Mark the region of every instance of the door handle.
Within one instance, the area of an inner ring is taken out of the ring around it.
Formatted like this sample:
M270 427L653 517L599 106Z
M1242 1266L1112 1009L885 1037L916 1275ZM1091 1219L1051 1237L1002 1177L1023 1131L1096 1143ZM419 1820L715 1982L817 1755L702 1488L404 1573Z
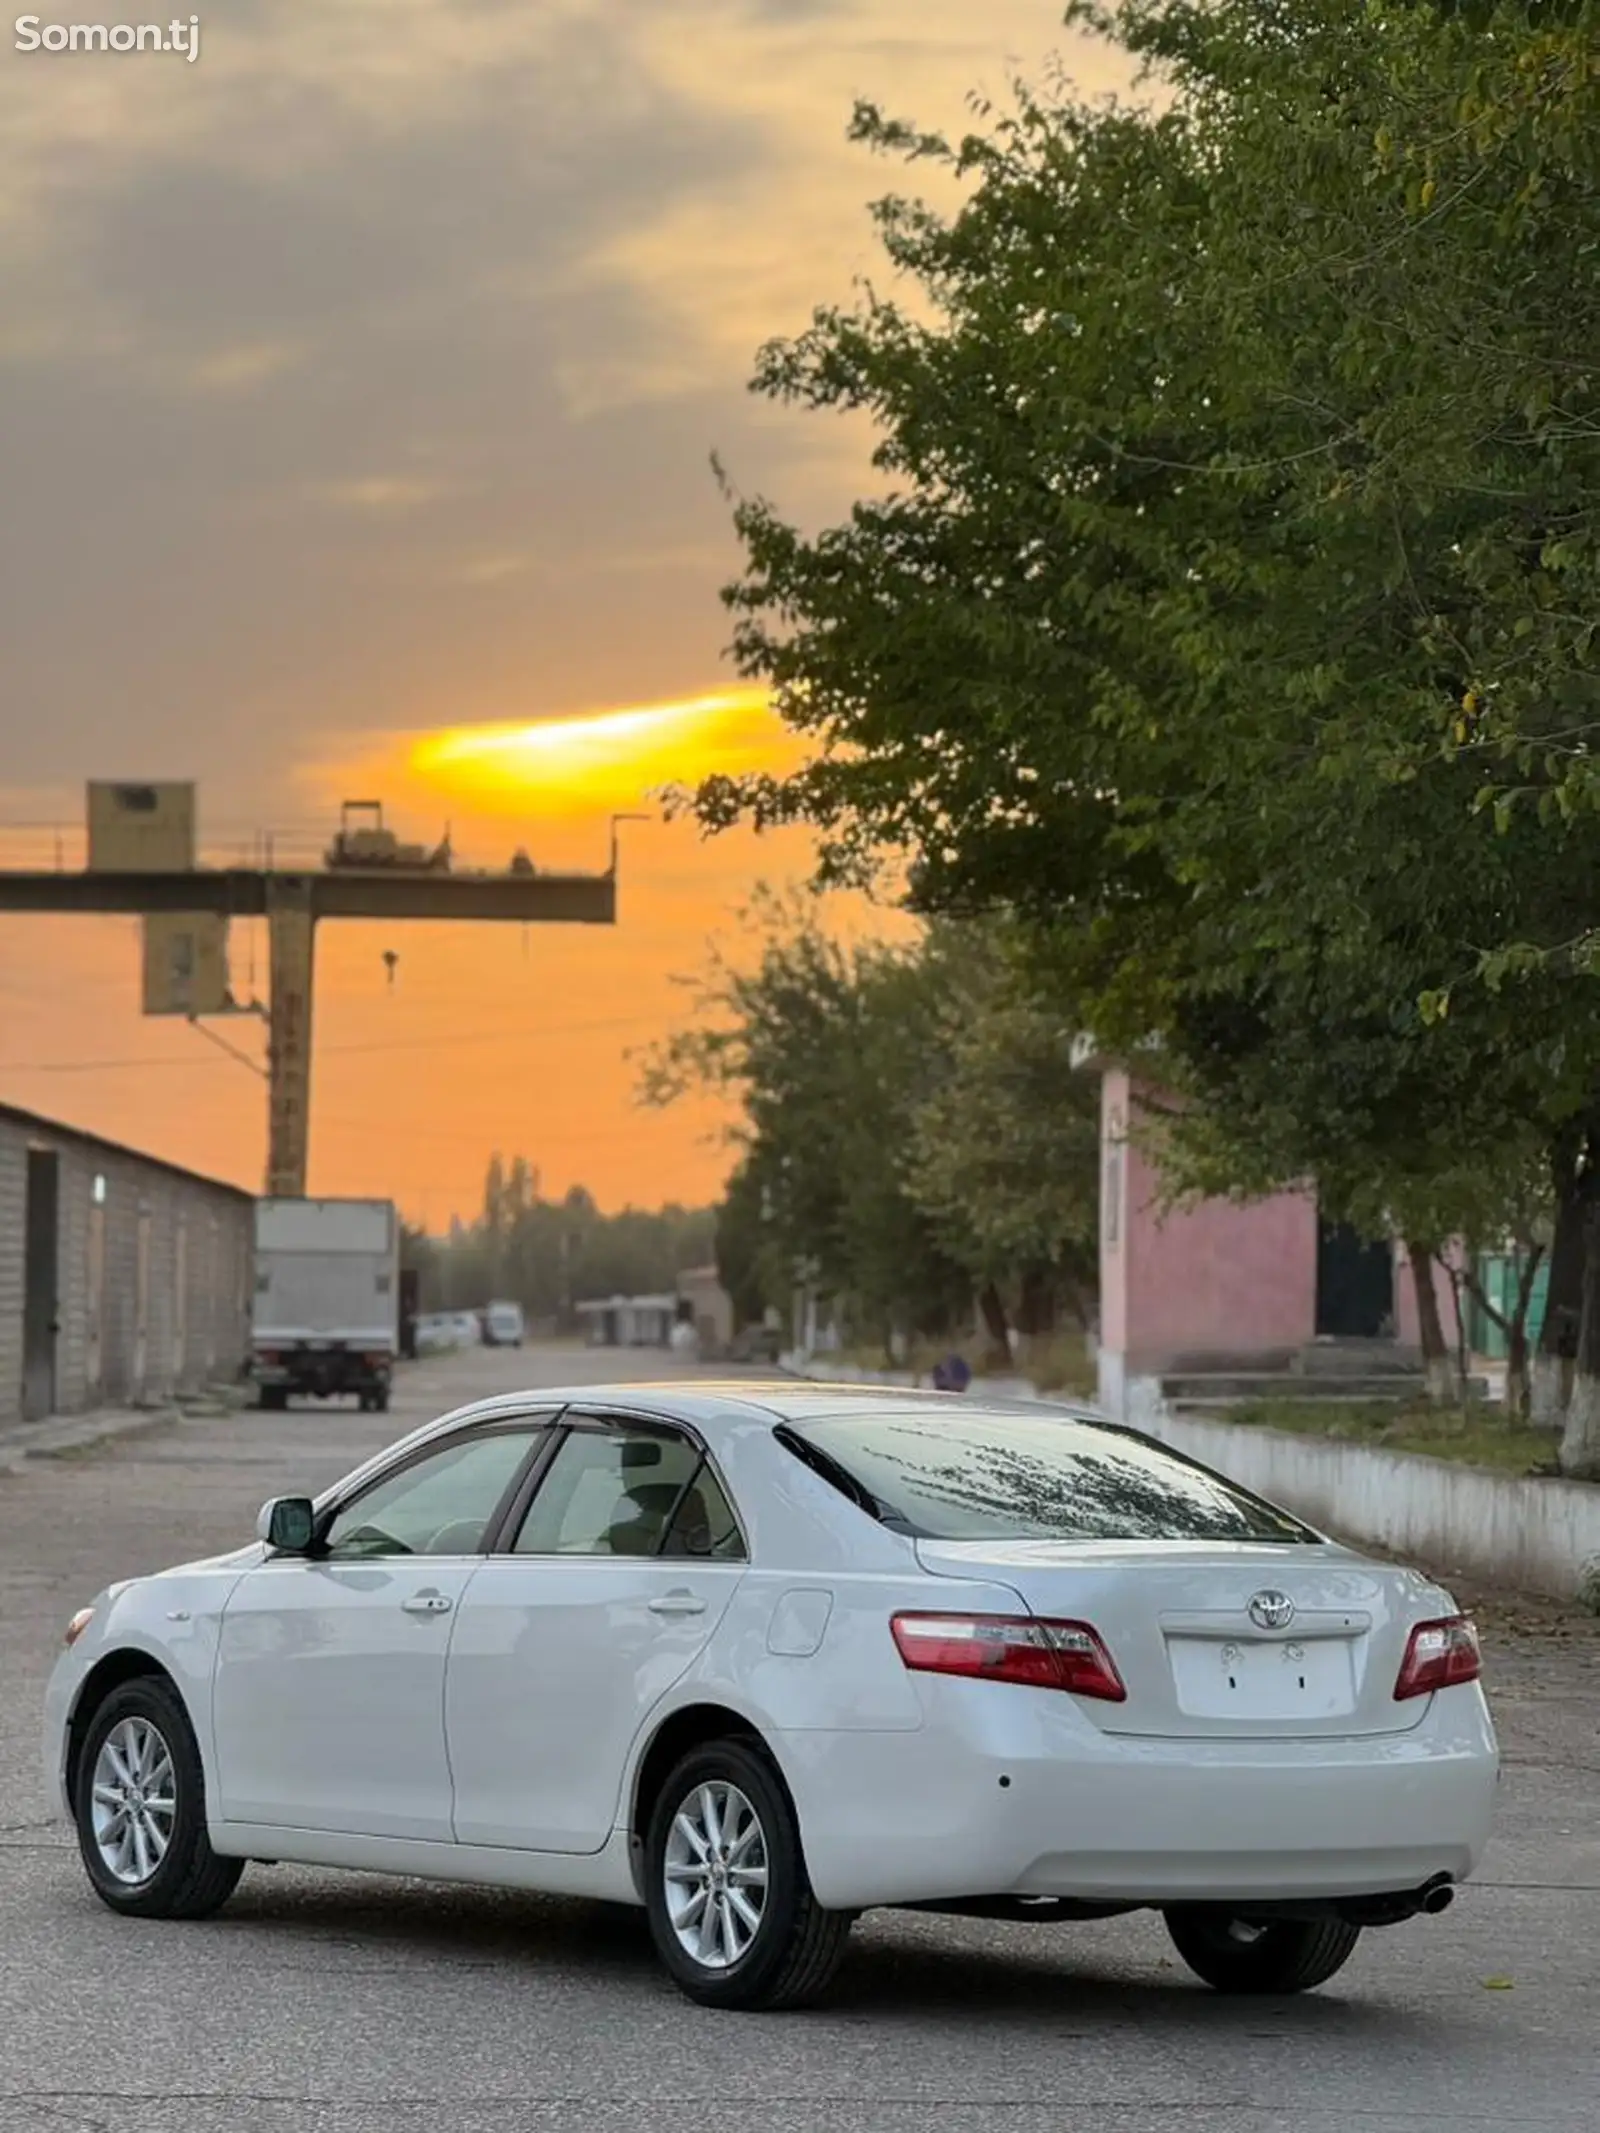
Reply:
M659 1616L691 1616L703 1614L706 1610L706 1601L688 1590L678 1590L664 1594L648 1603L649 1611Z
M415 1614L435 1615L450 1611L453 1603L449 1596L437 1591L418 1592L401 1603L403 1611Z

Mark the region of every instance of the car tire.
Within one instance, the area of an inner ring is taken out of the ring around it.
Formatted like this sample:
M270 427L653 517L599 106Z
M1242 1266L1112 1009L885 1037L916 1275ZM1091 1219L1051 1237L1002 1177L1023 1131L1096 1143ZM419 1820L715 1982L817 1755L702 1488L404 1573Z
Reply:
M770 1759L753 1743L731 1738L691 1750L672 1770L653 1805L645 1847L646 1906L652 1937L665 1968L689 1998L711 2008L778 2011L814 2004L827 1992L842 1959L855 1914L823 1909L810 1886L794 1809ZM705 1870L706 1836L713 1822L727 1837L718 1873Z
M193 1920L211 1915L229 1899L241 1877L244 1861L215 1854L207 1835L203 1771L194 1735L177 1689L164 1676L142 1676L111 1690L93 1714L84 1733L74 1775L74 1815L80 1851L91 1885L110 1909L134 1917ZM145 1802L145 1812L133 1817L109 1795L131 1791Z
M1210 1987L1227 1994L1286 1995L1315 1989L1336 1974L1355 1952L1362 1928L1338 1919L1251 1924L1205 1906L1169 1909L1164 1918L1173 1944L1186 1965Z

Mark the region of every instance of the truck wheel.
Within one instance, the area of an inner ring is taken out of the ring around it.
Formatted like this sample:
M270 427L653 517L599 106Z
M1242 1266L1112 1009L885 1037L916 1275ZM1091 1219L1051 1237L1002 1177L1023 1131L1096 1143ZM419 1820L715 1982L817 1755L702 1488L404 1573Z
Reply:
M386 1387L373 1396L373 1411L380 1413L388 1412L390 1405L390 1390Z
M285 1411L288 1405L288 1395L286 1389L281 1387L262 1387L259 1397L259 1408L264 1411Z

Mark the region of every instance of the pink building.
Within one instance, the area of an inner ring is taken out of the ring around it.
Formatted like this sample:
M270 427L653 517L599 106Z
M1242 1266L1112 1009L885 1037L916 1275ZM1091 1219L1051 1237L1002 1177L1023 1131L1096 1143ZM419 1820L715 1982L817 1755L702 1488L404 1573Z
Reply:
M1154 1380L1175 1373L1286 1371L1317 1340L1392 1343L1397 1353L1417 1344L1415 1298L1405 1252L1392 1242L1371 1243L1320 1219L1314 1195L1291 1191L1246 1204L1214 1199L1162 1215L1157 1172L1140 1131L1139 1109L1144 1086L1123 1067L1108 1063L1102 1067L1101 1313L1098 1397L1108 1414L1133 1416L1154 1394ZM1446 1326L1450 1325L1449 1283L1440 1272Z

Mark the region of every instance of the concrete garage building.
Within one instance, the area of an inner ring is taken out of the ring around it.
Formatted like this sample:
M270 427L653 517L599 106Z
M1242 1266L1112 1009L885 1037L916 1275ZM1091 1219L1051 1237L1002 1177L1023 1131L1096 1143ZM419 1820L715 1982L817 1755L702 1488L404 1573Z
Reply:
M253 1198L247 1192L10 1106L0 1105L0 1423L109 1406L151 1405L238 1376L248 1355L253 1258Z

